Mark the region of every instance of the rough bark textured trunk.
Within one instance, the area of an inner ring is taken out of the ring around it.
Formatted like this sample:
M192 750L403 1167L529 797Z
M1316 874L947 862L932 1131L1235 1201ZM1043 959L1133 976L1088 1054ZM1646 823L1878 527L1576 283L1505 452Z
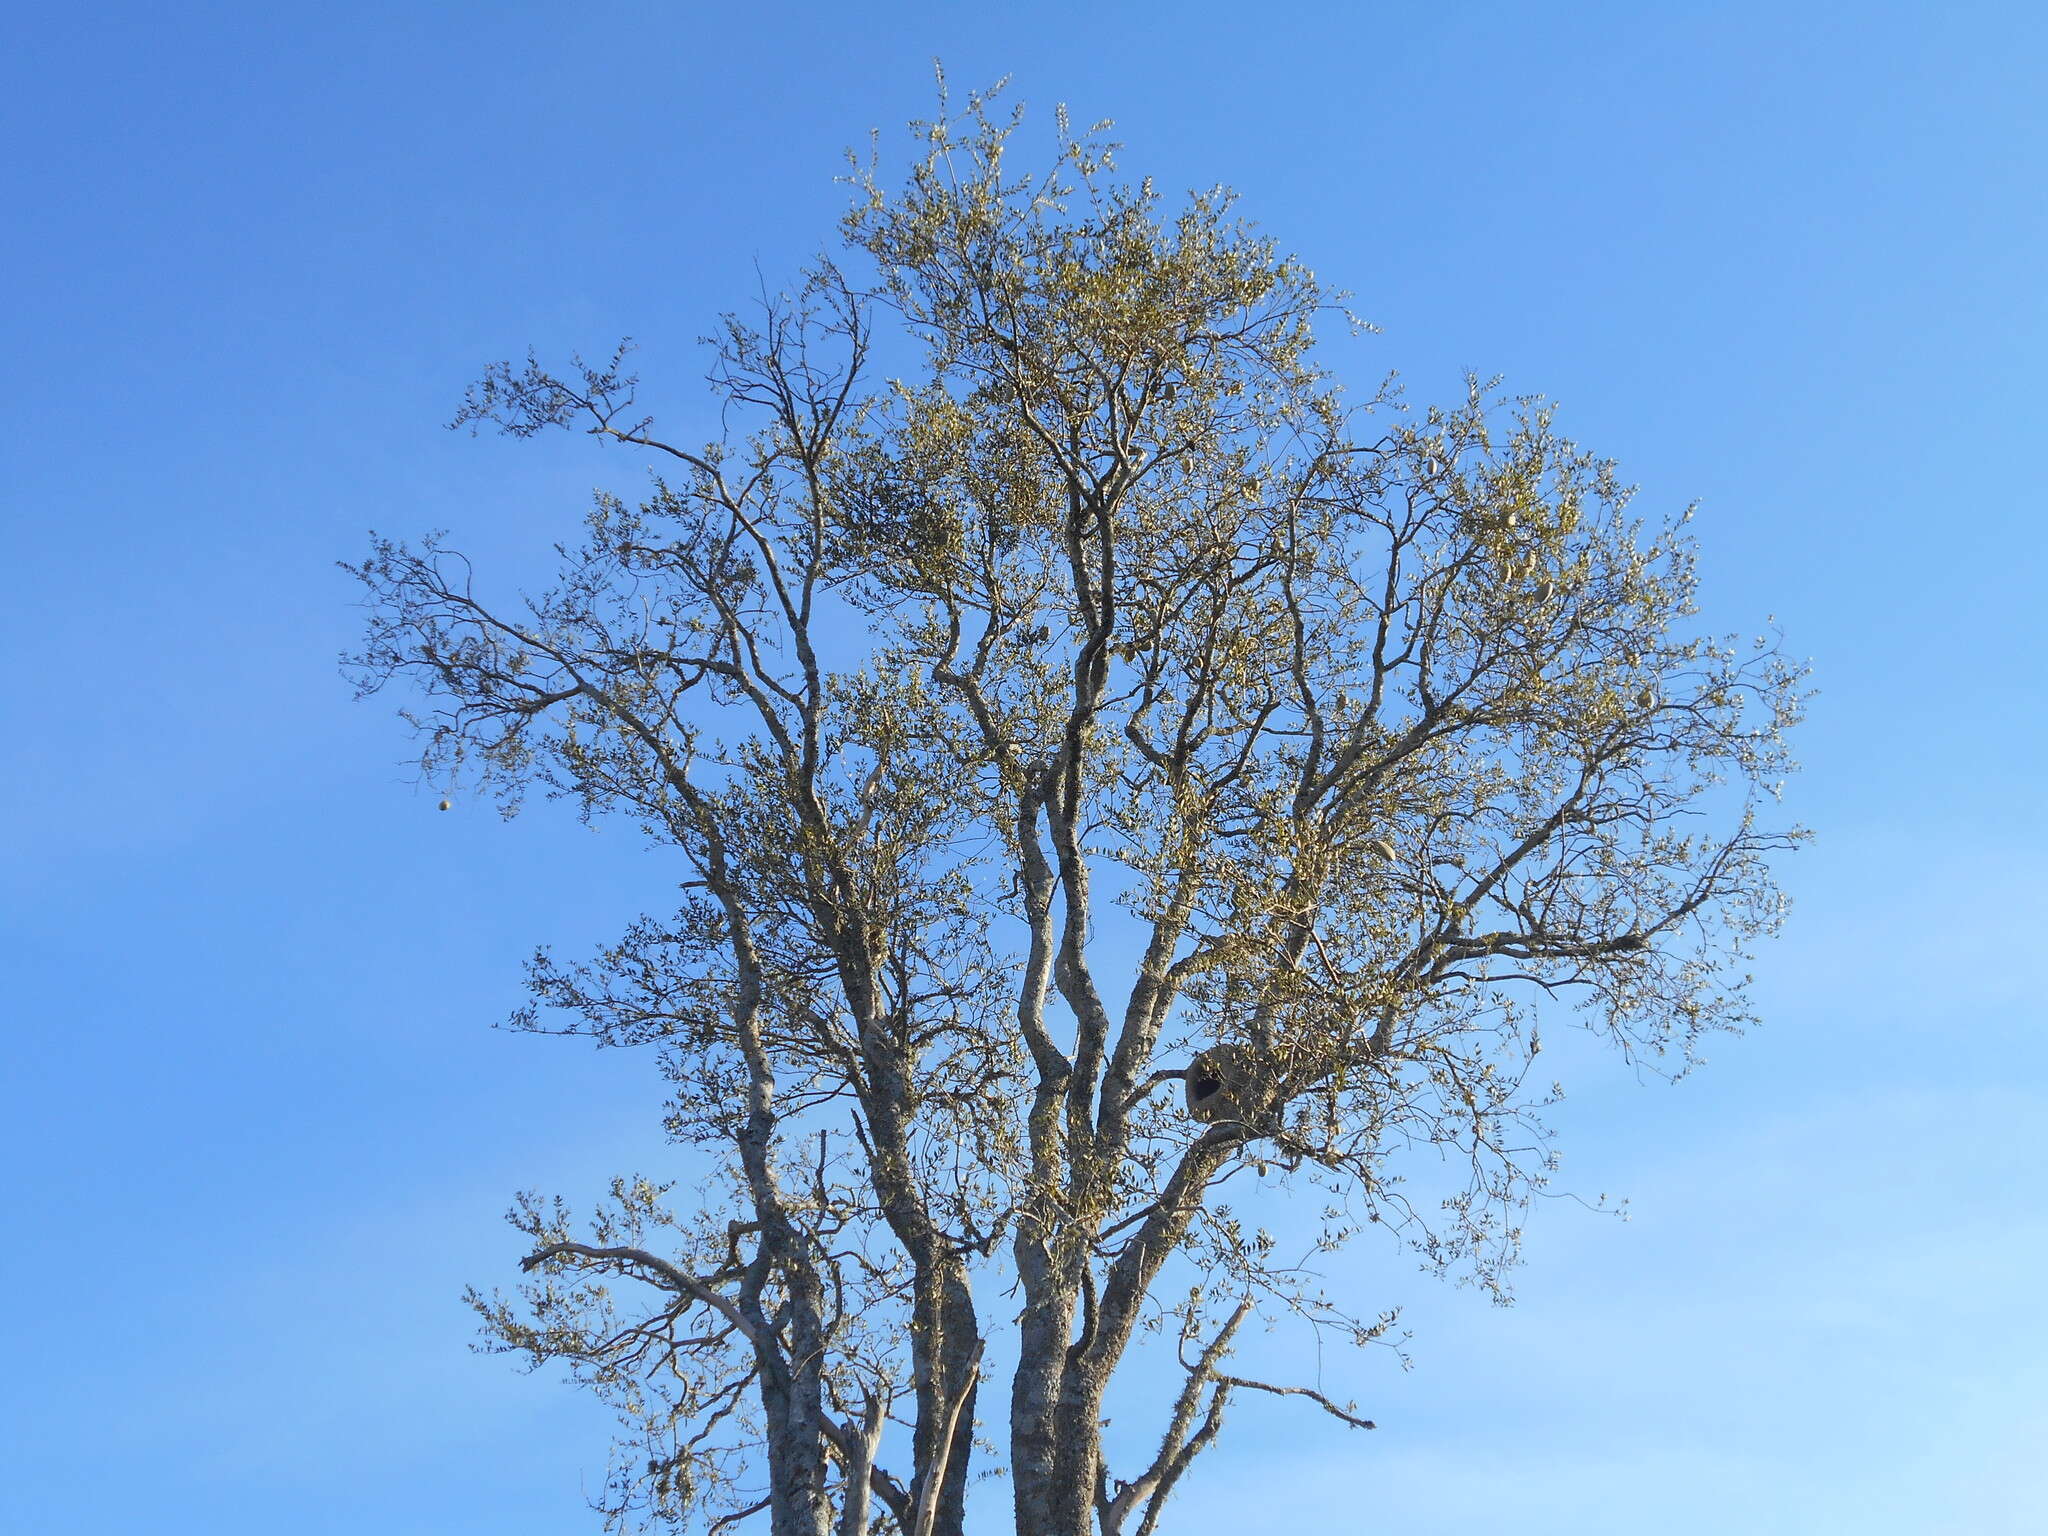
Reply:
M1101 1471L1101 1397L1104 1383L1099 1373L1081 1362L1070 1360L1063 1374L1062 1389L1056 1412L1056 1457L1050 1530L1060 1536L1094 1536L1094 1497Z
M1014 1246L1026 1301L1019 1323L1020 1358L1012 1379L1010 1445L1017 1532L1056 1532L1056 1492L1061 1469L1058 1416L1061 1381L1071 1337L1079 1291L1078 1281L1063 1283L1044 1244L1021 1233Z
M882 1199L882 1216L912 1261L911 1366L915 1390L915 1425L913 1433L913 1499L921 1493L925 1470L939 1463L942 1448L952 1443L945 1422L953 1404L967 1401L965 1445L945 1454L946 1471L935 1508L932 1536L961 1536L971 1456L974 1368L967 1363L980 1357L981 1337L966 1266L928 1211L909 1156L911 1086L888 1021L876 1021L862 1030L867 1076L862 1095L872 1145L871 1176ZM871 998L863 971L858 999Z
M932 1469L944 1468L933 1500L928 1536L963 1536L966 1489L971 1470L973 1416L982 1343L963 1267L948 1259L954 1272L933 1287L936 1348L922 1342L912 1353L920 1373L914 1449L913 1501L923 1501Z

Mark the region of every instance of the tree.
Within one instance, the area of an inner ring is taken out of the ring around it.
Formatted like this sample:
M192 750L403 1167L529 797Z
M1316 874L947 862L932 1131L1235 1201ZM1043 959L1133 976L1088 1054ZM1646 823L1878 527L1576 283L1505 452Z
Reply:
M561 1201L523 1195L511 1218L532 1243L520 1297L471 1295L493 1347L568 1365L626 1424L602 1504L608 1522L724 1526L764 1513L773 1536L958 1533L977 1457L1006 1464L1020 1534L1143 1536L1242 1393L1295 1394L1353 1427L1370 1422L1318 1392L1225 1369L1244 1320L1280 1311L1369 1344L1394 1325L1325 1295L1255 1222L1324 1192L1318 1251L1374 1229L1505 1300L1522 1210L1552 1169L1530 1076L1542 1019L1565 1006L1633 1059L1689 1066L1700 1037L1750 1018L1734 962L1781 917L1767 858L1805 835L1758 825L1800 709L1800 673L1775 647L1679 637L1696 583L1686 514L1646 530L1611 466L1558 435L1549 406L1474 382L1454 408L1408 411L1390 385L1351 406L1312 354L1312 322L1340 301L1209 192L1169 210L1150 184L1120 181L1103 129L1060 133L1049 171L1011 175L1004 151L1018 124L980 96L933 123L902 191L856 161L841 253L714 339L716 398L748 431L696 449L657 434L624 364L490 368L455 422L524 435L575 427L668 464L638 505L600 494L557 586L516 613L485 605L452 552L379 539L356 572L373 593L362 689L409 678L425 696L423 773L493 786L510 814L528 784L632 823L688 860L681 902L579 965L536 955L518 1025L653 1049L674 1089L667 1128L710 1172L698 1191L621 1178L584 1227ZM1102 1429L1110 1384L1147 1334L1177 1339L1184 1376L1149 1452L1112 1470ZM1006 1447L979 1441L987 1342L1009 1372ZM910 379L875 378L876 326L917 342ZM1420 1152L1456 1155L1459 1176L1432 1198Z

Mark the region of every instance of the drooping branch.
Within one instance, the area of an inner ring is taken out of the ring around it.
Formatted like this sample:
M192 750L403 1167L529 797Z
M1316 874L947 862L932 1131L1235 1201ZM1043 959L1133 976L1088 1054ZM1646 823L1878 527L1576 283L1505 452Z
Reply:
M1341 1407L1321 1392L1308 1387L1275 1385L1255 1380L1228 1375L1218 1374L1214 1379L1232 1388L1254 1390L1282 1396L1301 1396L1313 1401L1326 1412L1353 1428L1371 1430L1377 1427L1374 1421L1362 1418L1346 1407Z
M533 1253L521 1261L521 1271L530 1272L552 1259L567 1256L638 1266L664 1288L688 1296L725 1317L754 1347L779 1354L779 1348L767 1331L746 1316L729 1298L667 1261L643 1249L628 1246L598 1247L574 1241L557 1241Z
M1098 1500L1103 1536L1118 1536L1130 1514L1142 1501L1149 1504L1142 1528L1149 1532L1174 1484L1219 1431L1227 1388L1212 1393L1208 1409L1199 1428L1195 1425L1204 1388L1217 1379L1215 1365L1228 1354L1237 1331L1253 1309L1252 1299L1246 1296L1186 1370L1186 1377L1176 1401L1158 1453L1144 1472L1111 1495Z

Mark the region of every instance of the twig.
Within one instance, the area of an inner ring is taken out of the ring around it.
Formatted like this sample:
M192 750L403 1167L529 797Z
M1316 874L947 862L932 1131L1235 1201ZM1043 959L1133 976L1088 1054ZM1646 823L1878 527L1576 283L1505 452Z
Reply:
M1303 1386L1280 1386L1232 1376L1217 1374L1212 1378L1233 1388L1253 1389L1276 1395L1299 1395L1309 1398L1335 1417L1356 1428L1371 1430L1377 1428L1373 1421L1361 1418L1338 1406L1321 1392Z
M772 1501L772 1497L765 1497L755 1504L745 1509L730 1513L715 1520L707 1528L707 1536L716 1536L717 1532L729 1526L734 1525L768 1508Z

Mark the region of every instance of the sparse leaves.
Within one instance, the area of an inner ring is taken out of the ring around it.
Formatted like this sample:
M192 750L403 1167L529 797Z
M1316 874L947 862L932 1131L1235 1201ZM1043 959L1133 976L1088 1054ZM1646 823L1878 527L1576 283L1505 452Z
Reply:
M819 261L799 289L714 337L713 385L743 436L694 450L656 436L621 365L490 369L457 418L524 436L557 425L642 447L673 468L638 505L600 495L558 585L511 615L481 601L459 556L379 539L357 573L373 594L364 691L403 677L423 694L424 771L572 798L584 816L624 816L689 866L683 900L576 965L536 955L516 1025L653 1050L673 1090L667 1124L716 1174L678 1205L653 1184L622 1180L579 1238L563 1207L524 1200L513 1218L535 1254L523 1306L473 1296L492 1346L568 1365L630 1428L602 1506L614 1523L712 1524L763 1504L779 1531L960 1531L991 1291L1020 1298L1007 1454L1021 1532L1075 1536L1149 1530L1236 1391L1303 1397L1354 1426L1367 1421L1322 1393L1220 1370L1247 1315L1289 1316L1355 1345L1392 1344L1393 1319L1324 1295L1312 1262L1364 1233L1391 1233L1427 1267L1507 1299L1525 1209L1556 1169L1540 1113L1562 1090L1526 1086L1541 1023L1571 1010L1631 1059L1685 1071L1704 1036L1748 1021L1738 960L1783 914L1769 860L1804 834L1759 823L1801 709L1801 673L1776 651L1687 635L1695 576L1685 513L1646 527L1612 466L1559 434L1550 407L1475 378L1455 407L1410 412L1390 388L1349 405L1312 355L1313 321L1340 301L1212 191L1171 210L1151 185L1116 180L1113 145L1062 129L1051 169L1033 177L1006 159L1015 127L980 98L935 123L901 192L856 163L845 262ZM1121 1482L1103 1460L1103 1396L1140 1332L1178 1336L1188 1376L1153 1464ZM923 343L915 379L873 378L870 328L889 317ZM1307 1255L1283 1252L1267 1212L1306 1197L1324 1213Z

